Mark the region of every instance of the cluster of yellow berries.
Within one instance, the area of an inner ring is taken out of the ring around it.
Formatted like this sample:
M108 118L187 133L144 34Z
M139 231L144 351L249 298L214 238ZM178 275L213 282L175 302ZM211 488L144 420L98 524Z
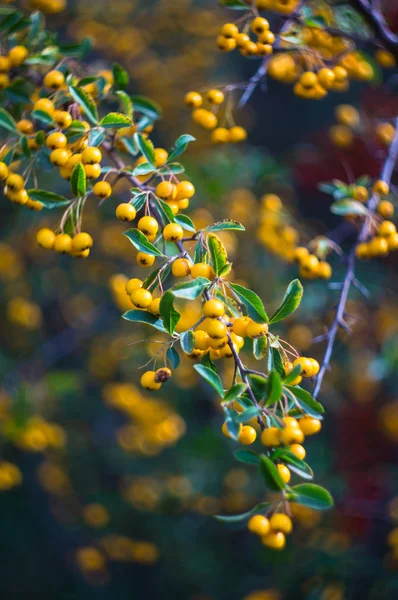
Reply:
M29 54L27 48L21 45L17 45L9 50L8 54L2 54L0 57L0 90L3 90L8 87L11 83L11 79L9 74L12 69L18 67L24 63Z
M222 27L216 42L219 49L226 52L232 51L236 48L238 48L242 56L251 57L262 57L269 56L273 51L273 45L275 41L275 35L270 29L270 25L268 20L259 16L253 19L250 24L250 30L245 24L245 30L241 32L235 23L225 23ZM256 41L252 40L249 35L250 31L256 36Z
M297 244L299 236L298 231L291 225L289 216L284 209L281 198L275 194L266 194L261 198L260 217L260 224L257 230L257 237L261 244L274 254L283 260L290 262L294 259L294 254Z
M43 208L42 204L31 199L28 194L25 188L25 183L23 177L16 173L12 172L4 162L0 162L0 182L5 183L4 192L5 196L12 202L19 205L24 205L30 209L39 211Z
M50 156L50 160L53 165L59 168L61 176L66 180L70 180L74 167L78 164L82 164L84 168L86 178L90 180L94 180L99 178L101 174L101 167L102 153L100 149L94 146L89 147L87 138L83 137L68 146L68 141L66 135L61 132L53 132L48 135L46 139L46 146L51 151ZM61 116L64 121L67 115L71 118L69 113L64 111L55 111L66 114ZM89 124L84 124L87 129L89 129Z
M385 220L377 227L377 234L367 242L359 243L356 248L356 256L360 259L366 259L376 257L385 256L390 252L398 250L398 235L395 224L391 221Z
M195 193L195 189L192 183L188 181L183 181L176 183L169 181L163 181L156 185L155 192L156 196L170 207L175 216L181 210L186 210L189 206L190 200ZM148 215L142 217L138 222L137 227L147 238L149 242L154 242L157 238L159 234L159 226L158 221L153 217ZM136 210L132 202L119 204L116 209L116 215L118 219L124 222L130 222L134 220L136 216ZM183 236L183 229L178 223L170 223L163 229L162 234L165 240L175 242L181 240ZM140 252L137 256L137 262L142 266L148 267L152 266L155 257Z
M23 428L16 427L14 420L11 418L5 421L2 425L3 432L6 437L12 438L17 446L25 451L32 452L42 452L48 448L54 448L58 449L64 447L66 442L66 434L62 427L57 424L48 422L39 416L32 416L26 423Z
M2 460L0 463L0 491L7 491L21 484L22 480L22 474L19 468L15 465L7 461Z
M355 140L355 135L363 131L364 127L368 127L368 123L362 121L360 113L354 106L347 104L343 104L336 107L335 111L335 115L337 123L331 126L329 130L329 137L331 141L336 147L343 148L350 148L353 144ZM394 139L395 131L394 125L388 121L380 121L375 124L370 131L365 132L374 137L378 143L385 147L389 147Z
M227 126L217 126L220 120L218 117L219 107L224 103L225 97L224 93L218 89L211 89L204 96L198 92L194 91L188 92L184 99L185 105L192 109L192 118L195 123L206 130L212 131L211 140L214 144L225 143L238 143L244 141L247 137L247 132L243 127L239 126L225 127ZM205 106L202 105L206 102Z
M284 513L275 512L269 519L265 516L261 515L255 515L251 517L248 523L248 528L250 532L260 537L264 546L276 550L281 550L285 547L286 541L286 536L292 532L293 526L291 518Z
M104 398L108 405L122 412L128 419L127 423L118 429L116 436L118 444L123 451L145 456L157 456L166 448L172 446L184 435L186 427L183 418L175 412L170 405L160 398L154 399L143 394L141 390L131 385L119 383L120 384L108 384L104 390Z
M332 272L332 266L325 260L320 260L316 255L312 253L304 246L297 246L294 252L294 260L299 264L299 276L308 279L314 279L318 278L327 280L331 278Z
M77 233L73 236L63 232L55 233L50 228L42 228L37 233L37 242L43 249L50 250L54 250L59 253L64 254L68 254L75 257L80 257L84 258L88 256L93 243L93 240L89 233L83 232Z

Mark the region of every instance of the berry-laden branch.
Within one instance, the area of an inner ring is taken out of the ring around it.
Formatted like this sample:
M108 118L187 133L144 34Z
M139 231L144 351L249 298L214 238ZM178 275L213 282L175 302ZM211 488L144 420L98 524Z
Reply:
M239 51L241 55L252 60L260 59L260 65L248 82L229 83L217 90L209 90L203 95L194 91L186 94L185 103L192 111L192 119L197 125L211 132L212 143L241 142L247 137L246 131L234 122L233 108L240 109L247 104L256 88L268 78L293 86L294 94L300 98L311 100L321 100L331 93L341 93L347 91L351 81L371 82L378 75L374 67L375 62L385 69L396 66L397 36L389 30L380 11L365 0L356 0L357 11L351 10L343 23L341 13L337 14L338 7L329 6L327 11L315 3L296 0L285 2L278 0L259 0L247 1L247 11L242 10L242 3L234 4L226 0L221 2L231 9L239 8L239 18L234 22L227 22L222 27L216 41L217 47L223 52ZM375 58L367 58L361 49L372 50ZM368 31L364 22L364 15L371 21L372 31ZM266 11L267 19L259 14Z
M372 229L372 217L380 200L380 196L377 192L377 187L375 192L373 193L368 203L368 213L358 235L357 242L354 246L349 254L347 262L347 271L342 285L340 298L338 303L334 320L326 336L327 340L327 345L323 361L318 375L316 381L315 389L313 394L315 398L319 395L324 377L329 367L337 334L340 327L344 327L344 319L345 309L351 286L356 282L355 273L355 267L357 255L361 256L361 250L368 239L371 235ZM381 182L389 188L398 157L398 118L395 118L395 134L390 147L380 175L379 186Z

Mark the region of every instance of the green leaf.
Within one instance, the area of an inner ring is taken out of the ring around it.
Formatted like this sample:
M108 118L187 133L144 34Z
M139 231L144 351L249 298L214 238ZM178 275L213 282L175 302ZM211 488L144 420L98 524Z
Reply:
M150 273L145 279L142 286L145 289L152 287L153 283L156 282L156 284L153 289L155 289L161 283L163 284L167 279L170 273L171 269L171 263L167 264L167 260L166 263L164 263Z
M173 307L174 297L170 291L166 291L163 295L161 299L160 306L160 312L163 322L164 326L168 333L173 334L176 326L180 317L180 313Z
M284 319L295 311L298 307L301 301L303 294L303 287L299 280L295 279L289 284L282 302L278 309L275 312L270 319L269 323L274 323L280 321Z
M133 105L131 99L127 93L122 90L118 90L117 89L116 94L119 99L121 108L126 116L131 120L132 120L133 116Z
M235 418L236 413L225 408L226 415L225 422L229 435L234 441L238 441L238 438L241 431L241 425Z
M162 112L161 107L155 102L148 98L144 96L137 95L133 95L131 98L133 105L134 110L140 113L149 117L153 121L159 119Z
M236 230L243 231L246 229L245 228L242 224L237 221L228 219L223 220L215 223L206 228L209 232L221 231L226 230Z
M99 123L102 127L107 128L114 129L128 127L131 125L131 119L122 113L116 112L111 112L101 119L100 123Z
M121 316L125 319L132 322L138 322L148 324L159 330L159 331L166 332L166 330L163 325L162 320L158 318L153 314L143 310L134 309L126 312Z
M72 190L75 196L80 197L84 196L86 192L86 176L84 168L82 164L78 162L75 166L72 171L71 179L70 181Z
M28 140L28 138L24 135L23 137L22 135L20 142L21 150L24 156L28 158L31 158L31 151L29 147Z
M252 406L239 413L234 413L234 415L233 420L237 423L245 423L255 417L259 416L261 413L261 409L256 407L257 406Z
M216 276L219 276L221 271L225 267L228 262L228 259L226 250L220 239L214 234L210 233L207 237L207 244L209 252L210 260L212 266Z
M179 214L174 217L175 222L179 224L185 230L193 232L197 232L194 224L191 219L187 216L182 214Z
M247 389L247 384L243 383L238 383L234 385L225 393L223 404L227 404L232 402L239 398Z
M53 124L53 120L52 116L48 113L42 110L33 110L31 114L32 118L39 121L44 124L49 126Z
M131 228L124 232L124 235L130 240L137 250L154 256L164 256L152 243L148 241L146 237L142 232L137 229Z
M195 338L194 334L192 330L187 330L189 331L183 332L180 336L180 342L182 350L187 354L191 354L194 349Z
M199 374L203 378L219 393L221 397L224 397L224 392L222 382L218 374L210 368L200 364L194 364L194 368Z
M85 57L88 54L92 47L92 41L88 38L84 38L81 42L68 44L63 44L59 46L59 51L64 55L71 57L75 57L81 59Z
M247 4L246 4L241 0L219 0L221 5L225 6L227 8L235 10L247 10L248 8Z
M125 89L129 82L129 77L128 73L120 64L116 63L112 65L112 71L116 88L123 89Z
M177 139L168 157L168 162L171 161L179 156L184 153L187 147L190 142L195 141L194 137L188 134L184 134Z
M310 393L302 388L295 386L286 386L285 389L289 390L291 394L295 396L300 407L309 415L313 417L318 418L324 413L324 409L322 405L312 397Z
M104 129L100 128L92 128L89 133L89 142L90 146L95 146L97 147L101 145L105 138L105 133Z
M170 206L165 202L157 198L157 203L159 212L164 223L166 224L169 222L175 222L175 217L173 212Z
M147 139L137 132L134 136L134 138L142 154L145 158L147 162L148 162L154 166L155 164L155 154L154 147L151 141Z
M281 378L277 370L273 369L269 374L268 383L268 395L266 403L266 406L270 406L275 404L279 401L282 396L282 391L283 391Z
M268 353L268 370L271 371L275 368L281 377L285 376L284 375L284 369L282 359L280 353L278 349L270 345Z
M71 201L64 197L55 193L43 190L31 189L26 191L30 199L37 201L43 204L46 208L50 209L59 207L69 205Z
M268 380L260 375L254 374L249 375L250 384L254 394L258 401L265 397L268 391Z
M177 284L169 290L174 294L175 297L179 298L192 300L198 298L203 292L209 284L210 282L209 280L203 277L198 277L197 279L183 283Z
M262 337L254 339L253 342L253 353L256 360L260 360L264 358L265 354L266 354L268 345L266 336L262 336Z
M271 490L278 491L282 490L286 487L283 481L275 464L268 457L261 453L260 458L260 471L266 484Z
M154 171L154 168L152 164L148 162L145 162L138 165L134 169L132 175L135 177L139 175L145 175Z
M345 199L333 203L330 208L332 213L340 216L353 215L365 215L369 212L365 205L360 202L353 200L349 199Z
M254 452L250 450L245 450L241 449L243 450L238 450L234 452L234 455L237 460L244 463L258 465L260 460L258 455Z
M18 131L16 122L9 112L4 109L5 108L0 108L0 128L6 129L8 131L17 135L23 135Z
M309 465L302 460L297 457L292 453L286 450L284 450L278 458L284 462L288 464L290 470L294 472L303 478L308 479L313 479L313 472Z
M258 503L254 508L247 512L236 515L231 516L215 515L215 519L221 522L230 523L230 524L237 523L241 522L248 519L257 513L265 511L270 505L270 502Z
M324 488L318 485L309 483L304 483L292 487L291 490L287 495L287 500L294 502L319 510L325 510L331 508L333 505L333 499L329 492Z
M76 101L83 110L84 114L91 123L97 125L98 123L98 114L96 104L92 97L84 90L82 88L75 86L69 86L69 92L74 100Z
M180 358L178 353L174 347L170 347L167 351L167 359L170 361L172 369L177 369L180 363Z
M256 293L248 289L243 286L236 284L230 284L230 286L233 290L239 299L240 303L246 307L248 316L253 320L260 323L264 323L268 322L268 317L265 311L263 304L261 300Z
M133 201L132 203L137 212L143 207L147 198L147 193L146 195L145 191L134 196Z
M289 385L300 375L301 371L301 367L300 365L296 365L290 373L285 377L284 376L283 383L285 385Z
M180 163L168 163L167 166L160 168L158 171L159 174L165 176L169 176L170 174L171 173L177 175L185 172L185 167Z

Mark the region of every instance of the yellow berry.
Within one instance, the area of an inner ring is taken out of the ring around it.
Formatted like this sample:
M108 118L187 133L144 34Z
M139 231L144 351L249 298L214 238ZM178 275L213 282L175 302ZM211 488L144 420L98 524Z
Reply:
M267 535L262 537L262 543L266 546L270 548L275 550L279 550L283 549L286 543L286 539L284 534L282 532L278 532L270 531Z
M17 192L23 189L24 187L24 181L23 177L18 174L10 173L8 176L6 181L7 189L11 191L12 192Z
M72 248L72 239L70 235L63 233L59 233L61 234L56 235L54 243L54 250L59 253L63 253L66 254L71 252Z
M100 163L102 159L102 154L100 149L96 147L88 147L83 150L82 155L82 162L86 165L94 165Z
M156 188L156 195L161 199L166 200L173 199L175 198L177 193L176 186L172 183L168 181L163 181L158 184Z
M287 534L291 533L293 526L292 522L289 516L283 513L275 513L271 516L270 521L270 526L273 531L278 531Z
M52 230L48 228L41 228L37 233L37 234L36 238L39 245L43 248L49 250L53 249L56 236Z
M82 232L75 235L72 240L72 251L76 253L84 251L89 248L91 248L93 244L93 240L90 234Z
M136 307L141 309L145 309L149 307L152 301L152 294L147 290L141 287L137 287L137 288L132 290L130 297L132 302Z
M154 264L155 260L155 256L147 254L139 251L136 257L137 263L143 267L148 268L152 266Z
M187 198L191 198L195 193L195 189L192 183L188 181L180 181L176 186L176 200L179 200Z
M222 432L226 437L231 438L231 436L228 429L227 424L225 421L222 426ZM241 432L243 427L242 424L239 424L239 432L240 432ZM239 438L240 433L238 435Z
M229 131L229 140L233 143L238 143L243 141L246 140L247 136L247 132L246 131L243 127L239 126L233 126Z
M217 319L212 319L208 321L210 322L206 325L207 332L211 338L220 339L225 337L227 332L227 328L225 324Z
M199 277L204 277L208 279L211 279L213 272L211 265L204 263L195 263L195 264L191 266L191 276L195 279Z
M248 324L246 333L248 337L252 338L253 339L265 336L267 334L268 330L268 325L265 323L257 323L251 320Z
M148 390L153 391L160 389L161 385L161 383L156 381L156 372L154 371L146 371L142 376L140 381L141 385L143 388Z
M202 105L203 101L202 96L197 92L193 91L186 93L184 100L185 105L190 107L191 108L198 108Z
M245 317L240 317L236 319L233 323L232 327L232 331L238 336L239 336L243 338L247 336L247 330L248 326L251 321L252 320L248 317L244 316Z
M164 227L163 232L163 236L165 240L169 241L176 242L182 239L183 235L183 230L181 226L177 223L169 223Z
M9 172L8 166L3 162L0 162L0 181L3 181L7 179Z
M248 522L248 527L249 531L257 535L264 536L268 534L270 530L270 522L265 516L261 515L253 515Z
M53 114L54 110L54 104L50 99L46 98L40 98L40 99L36 101L33 107L34 110L39 110L47 113L51 115Z
M57 90L62 87L65 81L65 75L60 71L56 70L52 70L45 75L43 82L44 86L50 89Z
M304 357L298 357L298 358L294 360L293 364L294 368L296 365L300 365L301 371L301 375L304 377L311 377L312 375L312 369L313 367L311 362L308 358Z
M203 351L208 349L211 339L207 332L203 330L195 330L194 333L195 343L194 341L195 349L201 350Z
M299 426L305 436L310 436L315 434L319 432L321 428L321 422L320 420L310 416L303 416L299 421Z
M65 129L69 127L71 125L72 121L72 117L70 113L66 111L59 110L55 110L53 114L53 119L57 126L61 128L61 129Z
M277 466L278 471L281 478L284 483L286 484L290 481L291 475L290 470L284 465L279 463Z
M12 67L17 67L21 65L25 60L28 55L28 51L27 48L21 45L18 45L10 49L8 56L10 62Z
M185 277L189 275L191 270L190 264L188 260L184 258L179 258L172 262L172 274L176 277Z
M212 104L219 105L223 103L224 99L224 93L217 89L212 89L207 92L206 97L207 101Z
M70 151L64 148L59 148L54 150L53 150L50 155L50 162L56 166L60 167L64 167L66 166L68 162L70 157Z
M306 453L305 448L301 445L297 443L293 444L289 446L289 451L301 460L305 460Z
M376 194L382 196L388 196L390 192L389 185L388 183L382 180L379 180L374 183L372 190L373 189L374 194Z
M210 318L215 318L224 316L225 307L223 302L219 300L215 299L210 300L206 301L203 307L203 313L205 317Z
M244 445L248 445L252 444L255 440L257 435L256 431L253 427L246 425L244 426L243 426L241 431L238 437L238 442Z
M111 194L112 192L112 188L110 184L106 181L99 181L94 185L93 189L93 193L98 197L102 199L108 198Z
M280 435L280 430L275 427L270 427L263 430L261 434L261 443L267 447L275 447L279 446L281 442Z
M67 139L65 135L63 133L59 132L55 132L50 134L49 134L46 139L46 145L49 149L53 150L58 149L65 149L67 145Z
M156 235L158 231L159 226L157 221L154 217L150 216L143 216L138 222L137 228L145 235L150 236Z

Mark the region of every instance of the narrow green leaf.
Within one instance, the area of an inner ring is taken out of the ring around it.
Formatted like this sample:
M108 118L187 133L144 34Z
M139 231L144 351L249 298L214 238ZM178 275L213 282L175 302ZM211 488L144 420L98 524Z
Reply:
M272 369L269 375L268 382L268 396L266 402L266 406L270 406L276 404L280 399L282 395L282 381L277 369Z
M188 134L184 134L177 139L172 149L169 154L168 158L168 162L171 161L179 156L184 153L187 147L190 142L195 141L194 137Z
M268 322L268 317L265 311L263 304L261 300L256 293L248 289L243 286L236 284L230 284L230 286L233 290L239 299L240 303L246 307L248 315L251 319L255 321L260 323L264 323Z
M179 224L185 230L193 232L197 232L194 224L192 220L187 216L182 214L179 214L174 217L175 222Z
M63 196L44 190L31 189L27 191L29 198L35 201L42 203L45 207L49 209L56 208L70 204L71 200L69 200Z
M136 166L133 171L132 175L135 177L141 175L145 175L154 171L154 168L152 164L148 162L144 162Z
M333 505L333 499L328 490L318 485L309 483L304 483L292 487L287 497L288 500L319 510L325 510L331 508Z
M210 233L207 237L207 244L209 252L210 260L211 264L216 275L219 276L221 271L226 265L228 263L228 259L226 250L220 239L214 234Z
M263 502L258 504L249 511L236 515L231 516L215 515L215 519L221 522L230 523L230 524L237 523L241 522L248 519L252 516L256 514L264 511L270 506L270 502Z
M137 250L154 256L164 256L152 243L148 241L146 237L142 232L137 229L132 228L124 232L124 235L130 240Z
M268 350L268 371L272 371L274 368L282 378L284 375L284 371L283 362L280 353L278 349L272 346L270 346Z
M286 389L290 391L296 398L299 405L307 414L316 418L321 417L324 412L323 406L317 401L313 398L309 392L297 386L286 386L285 390Z
M134 110L140 113L149 117L152 121L159 119L162 112L161 107L155 102L145 96L133 95L131 98L133 105Z
M274 323L280 321L284 319L295 311L298 307L301 301L303 294L303 287L299 280L295 279L289 284L282 302L278 309L275 312L270 319L269 323Z
M285 385L291 385L292 382L300 375L301 371L301 367L300 365L296 365L290 373L285 377L284 376L283 383Z
M128 127L131 125L131 119L122 113L115 112L111 112L101 119L100 123L99 123L102 127L107 128L114 129Z
M177 369L180 363L180 358L178 353L174 347L170 347L167 351L167 359L170 361L171 367L173 370Z
M134 138L142 154L145 158L147 162L148 162L154 166L155 164L155 154L154 147L151 141L147 139L142 135L138 133L134 134Z
M71 182L71 187L74 195L80 198L86 193L86 176L84 168L82 164L78 162L73 169L70 182Z
M237 221L232 220L228 219L223 220L215 223L206 228L209 232L221 231L226 230L234 230L243 231L246 229L245 228L242 224Z
M234 452L234 455L237 460L244 463L258 465L260 460L258 455L254 452L250 450L245 450L241 449L243 450L238 450Z
M123 319L133 322L138 322L148 324L160 331L167 332L163 325L162 320L158 318L153 314L143 310L134 309L126 312L122 315Z
M199 277L196 279L185 283L177 284L170 289L174 296L178 298L187 299L195 299L199 297L210 283L210 281L203 277Z
M133 202L132 203L137 212L143 207L145 203L147 198L147 193L146 195L145 191L134 196Z
M261 453L260 458L260 470L264 480L266 484L271 490L278 491L282 490L286 487L282 479L276 466L268 457Z
M353 215L365 215L369 212L365 205L358 201L350 199L345 199L333 203L330 208L332 213L340 216Z
M194 369L219 393L221 397L224 397L224 392L222 382L218 374L216 373L210 368L200 364L194 365Z
M251 406L243 411L242 413L234 413L234 421L237 423L245 423L255 417L259 416L261 413L261 409L258 408L254 406Z
M253 353L256 360L262 360L266 354L268 345L266 335L261 337L253 340Z
M165 202L157 198L157 203L159 212L164 223L166 224L170 222L175 222L175 217L173 212L170 206Z
M288 464L290 470L294 472L303 478L308 479L313 479L313 472L309 465L302 460L298 458L292 453L286 450L285 449L279 457L282 461Z
M234 385L225 393L223 404L231 403L232 402L239 398L247 389L247 384L243 383L238 383Z
M87 118L92 124L97 125L98 123L98 114L96 104L92 97L84 90L76 86L69 86L69 92L74 100L76 101L83 110L84 114Z
M125 115L131 120L132 120L133 116L133 105L131 99L127 93L122 90L118 90L117 89L116 94L119 99L121 108Z
M174 297L170 291L166 291L162 296L160 304L160 312L163 322L163 324L168 333L173 334L176 326L180 317L180 313L173 307Z
M18 130L16 122L9 112L4 109L5 108L0 108L0 128L6 129L8 131L17 135L23 135Z
M117 63L116 63L112 65L112 71L116 88L123 89L121 90L125 89L129 82L129 77L128 73L122 66Z
M187 330L189 331L183 332L180 336L180 342L182 350L187 354L191 354L194 349L195 339L195 338L194 334L192 330Z
M33 110L31 114L32 118L39 121L45 125L49 126L53 124L53 120L52 116L48 113L42 110Z

